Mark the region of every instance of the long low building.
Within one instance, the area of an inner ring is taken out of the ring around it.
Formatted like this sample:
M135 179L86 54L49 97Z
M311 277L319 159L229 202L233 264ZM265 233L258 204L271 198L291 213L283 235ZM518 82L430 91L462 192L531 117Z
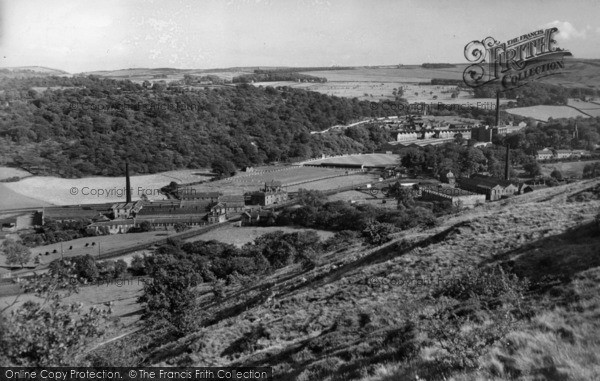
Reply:
M136 218L124 219L118 219L107 221L94 222L87 228L94 231L98 234L123 234L128 232L133 228L139 228L143 222L149 223L153 229L172 227L178 224L184 224L188 226L201 226L207 224L207 222L204 215L198 216L187 215L185 216L163 216Z
M436 188L421 188L421 199L424 201L445 202L450 201L454 207L473 207L477 205L485 203L486 199L485 195L467 191L459 188L443 187Z
M463 178L457 180L458 185L461 189L485 195L486 199L490 201L495 201L505 197L509 197L518 193L519 188L515 183L505 180L490 177L478 176L477 177Z

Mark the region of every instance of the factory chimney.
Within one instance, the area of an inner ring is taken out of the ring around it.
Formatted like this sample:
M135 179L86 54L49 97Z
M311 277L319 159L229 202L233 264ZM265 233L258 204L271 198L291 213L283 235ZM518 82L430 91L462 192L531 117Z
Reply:
M125 165L126 179L126 203L131 203L131 188L130 179L128 162L127 161Z
M505 140L506 147L505 164L505 180L509 180L509 162L510 150L508 141ZM497 130L499 131L499 109L500 105L499 98L500 91L496 91L496 105L495 122Z
M506 144L506 148L505 167L505 180L509 180L509 155L510 157L509 145L507 141Z

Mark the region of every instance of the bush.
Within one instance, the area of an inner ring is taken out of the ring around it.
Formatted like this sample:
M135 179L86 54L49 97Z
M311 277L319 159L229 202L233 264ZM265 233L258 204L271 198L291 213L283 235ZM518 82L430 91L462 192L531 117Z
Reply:
M324 242L324 246L326 250L337 250L341 248L346 247L354 243L359 239L360 235L358 232L349 230L342 230L344 231L337 232L331 237Z
M182 232L189 229L189 226L185 224L181 223L177 223L174 225L174 229L177 233Z
M551 172L550 176L558 181L562 181L563 180L563 176L561 171L557 169L555 169Z
M190 321L186 317L194 307L195 295L192 291L193 287L197 285L200 279L197 273L193 271L193 266L189 261L180 259L168 254L155 254L152 258L153 266L148 266L148 271L151 281L144 284L143 294L138 298L138 302L145 304L145 310L144 317L150 324L162 322L167 322L177 331L181 333L187 332Z
M446 350L446 354L440 361L450 368L469 369L477 367L477 359L509 332L514 330L520 319L527 318L530 314L529 308L522 302L524 294L529 287L529 282L525 279L519 279L516 275L507 274L500 266L489 268L472 270L458 277L450 279L432 294L439 299L445 301L446 306L439 308L428 322L426 327L429 337L435 341Z
M138 276L146 275L145 255L144 257L143 257L137 254L133 256L130 267L130 271L131 271L133 275Z
M380 245L387 242L391 240L390 235L395 232L396 228L392 224L386 223L382 223L375 221L368 225L366 229L363 231L363 235L368 243L375 245Z
M47 303L40 304L29 300L13 310L10 315L0 314L0 363L4 366L19 366L38 367L51 365L56 366L69 366L78 365L78 357L93 339L102 336L106 319L111 311L92 307L86 312L80 305L63 303L63 298L73 292L77 292L77 285L70 281L77 277L74 263L66 259L52 262L47 273L25 280L22 284L24 292L30 292Z

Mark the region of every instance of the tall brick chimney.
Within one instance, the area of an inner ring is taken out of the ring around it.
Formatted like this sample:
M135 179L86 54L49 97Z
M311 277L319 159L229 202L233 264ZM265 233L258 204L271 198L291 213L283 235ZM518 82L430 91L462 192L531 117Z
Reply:
M126 203L131 203L131 188L130 179L128 162L127 161L125 166L126 178Z
M508 142L509 141L505 141L506 146L505 165L505 175L504 173L505 180L509 180L509 162L510 150ZM500 91L496 91L496 105L495 122L496 128L500 129L499 128L499 109L500 105L499 98Z

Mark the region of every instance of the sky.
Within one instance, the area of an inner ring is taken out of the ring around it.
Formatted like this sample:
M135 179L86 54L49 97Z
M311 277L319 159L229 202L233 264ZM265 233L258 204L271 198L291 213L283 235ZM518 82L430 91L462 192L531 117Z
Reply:
M0 67L44 66L76 73L98 70L169 67L183 69L202 69L244 66L348 66L410 64L429 62L465 63L464 46L469 42L491 36L503 42L538 29L556 25L559 29L558 46L571 52L575 58L600 58L600 0L493 0L359 0L245 0L0 0Z

